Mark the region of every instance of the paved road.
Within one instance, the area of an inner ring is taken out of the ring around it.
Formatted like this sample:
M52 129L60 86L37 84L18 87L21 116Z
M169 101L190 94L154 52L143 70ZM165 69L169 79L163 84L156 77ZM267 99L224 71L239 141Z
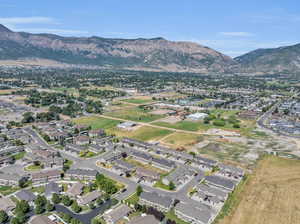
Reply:
M119 175L106 169L100 167L96 165L97 162L101 156L96 157L87 159L75 157L65 152L60 151L61 155L65 158L73 161L72 168L90 169L94 169L115 180L126 185L126 191L119 193L114 197L118 200L123 200L127 198L134 193L135 193L136 189L139 184L125 177ZM174 192L168 191L161 189L152 187L147 185L141 184L145 191L153 191L163 195L169 196L173 198L179 199L179 200L196 206L199 203L189 198L187 194L190 189L196 185L199 181L199 177L197 176L192 179L192 180L179 190ZM43 139L30 128L25 130L33 137L35 141L40 143L40 144L44 145L46 144L48 148L52 146L47 145Z

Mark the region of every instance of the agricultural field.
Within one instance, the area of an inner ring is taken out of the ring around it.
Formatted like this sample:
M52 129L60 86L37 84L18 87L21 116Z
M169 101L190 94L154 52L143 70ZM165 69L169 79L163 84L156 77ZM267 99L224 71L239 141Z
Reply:
M151 122L153 121L165 117L162 115L156 115L148 113L149 111L136 107L133 108L125 109L124 109L116 111L105 113L106 116L108 116L122 119L127 120L139 122Z
M119 137L127 137L136 139L142 141L158 141L162 138L174 132L172 132L172 131L159 128L152 127L148 126L143 126L133 131L124 131L117 128L112 128L107 131L110 134L114 134Z
M109 129L114 127L120 123L120 121L104 118L96 116L90 116L88 117L83 117L74 119L73 122L78 125L86 125L91 126L92 129L98 129L100 128L105 129Z
M226 205L221 214L225 219L219 219L218 224L250 224L254 223L259 224L291 224L300 223L300 208L299 206L300 194L299 190L300 186L300 161L271 156L267 156L260 161L254 173L249 178L244 185L243 189L239 192L233 193L229 201L231 203Z

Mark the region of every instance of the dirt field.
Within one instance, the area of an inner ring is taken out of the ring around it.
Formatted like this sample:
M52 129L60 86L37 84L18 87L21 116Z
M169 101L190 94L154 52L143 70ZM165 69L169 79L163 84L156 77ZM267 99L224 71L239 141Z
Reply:
M285 159L271 156L261 160L253 176L251 176L244 188L243 192L239 195L236 196L237 208L232 208L232 214L217 223L221 224L293 224L300 223L300 173L300 161Z

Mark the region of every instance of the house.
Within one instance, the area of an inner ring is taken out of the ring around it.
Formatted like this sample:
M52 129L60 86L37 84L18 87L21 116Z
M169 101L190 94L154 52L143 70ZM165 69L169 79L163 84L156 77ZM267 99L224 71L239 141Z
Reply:
M61 191L62 190L60 186L55 182L52 181L48 183L45 187L45 196L48 198L52 197L52 194L57 193L55 194L59 194Z
M1 199L0 197L0 212L1 210L6 212L7 212L7 213L13 210L13 208L14 210L16 206L15 204L10 198L6 197L2 197Z
M238 167L236 167L228 165L223 164L219 164L218 166L219 168L219 172L218 170L217 175L219 175L230 178L238 180L242 178L244 175L244 170Z
M121 123L117 125L118 128L129 131L132 130L136 125L137 127L137 123L131 122L132 121L127 121L122 123Z
M153 157L152 160L152 165L157 167L161 169L167 170L167 171L171 170L176 167L176 166L175 162L162 158Z
M36 195L34 194L30 191L25 189L26 190L22 190L16 193L15 196L20 200L24 200L28 202L32 202L36 199Z
M142 149L143 150L152 148L154 146L151 144L146 142L140 141L134 139L128 138L126 138L126 137L122 139L122 143L127 146L130 147L134 147L138 149Z
M90 142L90 138L88 136L80 135L82 136L78 136L74 138L74 144L79 145L88 145Z
M207 176L205 177L205 181L211 185L222 188L223 189L229 191L233 191L235 187L236 183L231 180L227 179L224 178L216 175L210 175L212 176Z
M160 222L152 215L147 215L145 216L137 216L132 219L132 220L127 223L129 224L160 224Z
M186 117L187 119L195 121L203 120L204 118L208 117L208 114L204 113L193 113L195 114L191 114Z
M130 172L134 171L136 167L133 165L125 161L121 160L117 160L116 159L115 164L120 167L126 172Z
M125 217L127 217L132 211L132 209L126 205L124 204L123 204L118 207L114 209L112 209L105 213L103 217L107 224L115 224L117 223Z
M61 176L61 171L59 170L47 170L49 171L45 171L34 173L32 175L32 182L35 184L42 183L46 183L50 181L55 181L60 180Z
M14 174L10 173L4 173L0 172L0 186L2 185L7 186L5 185L12 186L18 186L20 181L25 180L23 179L27 179L27 177L23 176L18 175L20 174L12 173Z
M65 146L64 150L65 148L65 152L66 151L76 155L79 155L81 151L85 150L86 148L83 146L78 145L69 143L68 142Z
M78 202L80 203L78 204L85 205L86 205L93 202L97 199L101 197L102 195L102 193L98 191L94 191L90 193L89 193L86 195L80 198L79 198Z
M95 176L99 173L95 170L89 169L70 169L65 172L65 176L63 176L67 179L72 179L89 180L93 180L97 177Z
M152 184L156 181L160 179L160 174L154 171L148 170L141 167L138 167L136 170L136 176L138 180L142 180L151 184Z
M122 158L122 153L119 151L109 151L102 156L101 157L99 160L100 162L107 163L111 163Z
M139 199L139 204L153 207L163 212L166 212L170 210L173 204L173 199L169 197L161 195L155 192L142 192Z
M199 224L209 224L213 222L214 217L208 207L206 207L203 205L199 204L199 206L197 207L187 204L181 202L177 204L175 208L175 213L177 217L188 223Z
M97 130L93 130L89 131L88 136L93 138L94 137L100 137L105 136L105 132L104 129L95 129Z
M71 188L70 187L66 193L68 193L66 194L72 197L76 197L75 198L81 195L83 191L84 186L85 185L79 182L78 182L74 184L73 184Z
M25 160L32 163L37 162L43 164L44 168L58 168L63 166L64 160L59 154L57 151L48 149L40 149L39 147L37 148L31 149L31 152L28 152L25 156Z
M29 220L29 224L55 224L57 223L51 220L51 219L46 216L42 215L37 215L39 216L35 216Z
M162 181L165 185L169 185L171 181L172 182L177 186L177 187L186 183L191 180L191 179L196 173L195 171L190 168L186 166L180 166L168 175L163 178Z

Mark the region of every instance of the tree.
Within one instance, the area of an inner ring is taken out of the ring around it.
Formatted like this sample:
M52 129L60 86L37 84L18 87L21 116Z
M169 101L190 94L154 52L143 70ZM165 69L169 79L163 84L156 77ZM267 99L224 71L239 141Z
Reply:
M63 213L63 214L62 218L65 222L70 223L70 222L72 218L69 214Z
M99 199L98 197L96 201L97 205L99 205L103 204L103 200L99 197Z
M44 207L39 204L37 206L36 204L35 211L36 214L41 214L45 211Z
M94 203L90 203L89 206L89 207L91 210L95 208L95 207Z
M17 214L21 213L26 214L30 209L30 207L27 201L22 200L18 202L17 202L15 210L15 214Z
M91 223L92 224L101 224L101 221L99 219L95 218L94 218Z
M46 209L48 212L55 210L54 209L54 205L48 201L47 200Z
M8 219L8 215L5 211L1 210L0 211L0 223L5 223Z
M55 204L59 204L61 201L61 199L59 195L55 193L53 193L52 198L52 202Z
M18 183L19 187L22 188L26 187L27 181L27 179L25 178L21 178Z
M136 191L137 195L140 196L143 191L143 188L139 185L138 184Z
M19 221L20 220L16 217L14 217L10 220L10 224L20 224Z
M62 202L64 205L69 207L72 203L72 201L67 195L63 195L62 198Z
M46 200L45 196L38 195L34 202L36 206L44 207L46 205L47 201L47 198Z
M76 201L73 201L71 208L75 213L79 213L81 210L81 208Z
M31 112L25 112L23 115L22 123L30 123L34 122L35 118L34 120L33 113Z
M176 188L175 184L171 181L168 186L169 188L169 190L174 190Z
M71 218L71 224L81 224L82 222L78 220L73 218L72 220Z

